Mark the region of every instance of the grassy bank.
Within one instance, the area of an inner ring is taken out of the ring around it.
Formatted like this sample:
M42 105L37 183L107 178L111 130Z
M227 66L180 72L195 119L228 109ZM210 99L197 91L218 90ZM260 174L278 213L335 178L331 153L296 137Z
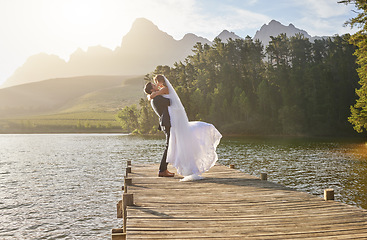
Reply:
M99 133L122 132L121 127L115 118L116 112L80 112L76 113L70 113L50 115L26 117L21 117L14 119L0 119L0 133L90 133L88 132Z

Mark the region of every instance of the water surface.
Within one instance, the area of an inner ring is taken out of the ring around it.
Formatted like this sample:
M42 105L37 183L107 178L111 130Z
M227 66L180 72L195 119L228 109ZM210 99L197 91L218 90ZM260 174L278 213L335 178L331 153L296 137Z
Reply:
M144 137L113 134L62 134L20 135L0 135L0 239L109 239L111 230L121 225L121 220L116 218L116 203L120 199L126 160L131 160L135 163L159 163L164 147L164 139L160 137ZM277 182L321 197L325 188L335 188L336 200L362 208L367 209L367 148L363 141L357 140L284 139L266 138L223 138L218 148L219 162L226 165L233 164L246 173L259 176L261 172L267 172L269 181Z

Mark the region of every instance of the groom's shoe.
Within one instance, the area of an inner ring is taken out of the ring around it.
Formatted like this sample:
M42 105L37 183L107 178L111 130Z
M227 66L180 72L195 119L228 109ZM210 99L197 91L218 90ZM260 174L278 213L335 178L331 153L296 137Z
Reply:
M175 174L174 173L170 173L168 170L164 170L166 171L161 172L160 171L158 176L161 177L174 177Z

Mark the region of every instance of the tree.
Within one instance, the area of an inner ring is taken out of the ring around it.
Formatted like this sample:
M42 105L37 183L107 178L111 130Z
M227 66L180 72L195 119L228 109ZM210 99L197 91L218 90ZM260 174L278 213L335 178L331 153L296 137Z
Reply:
M350 39L350 43L354 44L358 48L355 52L359 66L357 70L360 79L359 83L361 87L355 91L358 97L354 106L351 106L351 114L348 120L354 125L354 129L358 132L363 132L363 130L367 130L367 24L366 26L367 18L367 4L365 0L345 0L338 3L354 4L356 8L360 11L356 17L349 20L345 23L353 27L357 26L360 30L353 35Z
M138 110L136 105L135 104L133 105L124 107L121 111L119 111L116 117L116 118L120 123L124 131L131 132L137 129L138 127Z
M152 108L150 102L146 99L141 98L139 103L140 109L140 113L138 117L138 131L143 134L153 133L157 132L157 125L158 125L157 121L157 117Z
M170 81L180 98L191 121L199 120L212 123L223 133L250 134L319 135L337 135L355 133L347 121L350 112L349 107L355 100L355 89L359 80L356 70L356 58L353 54L355 46L349 43L350 35L338 36L326 39L317 40L313 43L302 35L297 35L290 38L283 34L272 38L269 45L264 53L264 47L261 43L250 38L231 40L224 44L220 39L215 39L213 45L206 45L198 44L193 48L194 55L188 57L183 61L175 63L173 67L167 66L157 66L154 72L145 76L145 80L150 80L154 74L164 74ZM157 119L147 100L140 100L139 109L126 108L121 114L123 128L127 131L133 131L144 134L156 132Z

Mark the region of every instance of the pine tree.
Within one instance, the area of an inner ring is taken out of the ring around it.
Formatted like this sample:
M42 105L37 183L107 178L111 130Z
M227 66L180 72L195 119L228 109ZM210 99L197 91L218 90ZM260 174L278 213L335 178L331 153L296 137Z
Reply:
M357 47L355 54L357 57L357 63L359 64L359 68L357 70L360 79L359 83L361 87L355 91L358 96L358 98L354 106L351 106L351 115L348 120L354 125L354 129L358 132L363 132L363 130L367 130L367 24L366 26L367 18L367 2L364 0L344 0L339 3L354 4L356 8L360 11L357 16L353 18L345 23L353 27L357 26L360 30L356 33L350 38L350 42Z

